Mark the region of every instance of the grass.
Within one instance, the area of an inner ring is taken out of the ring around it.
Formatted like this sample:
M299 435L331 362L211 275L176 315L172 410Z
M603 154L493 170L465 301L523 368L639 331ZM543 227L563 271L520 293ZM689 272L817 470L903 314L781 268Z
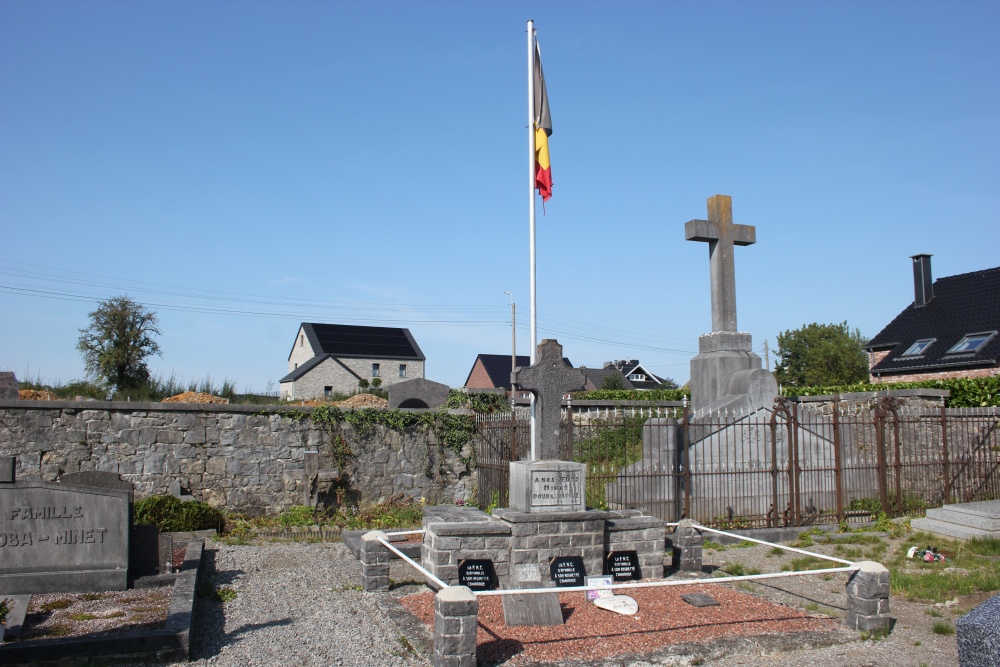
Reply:
M773 547L767 552L766 557L783 556L786 552L785 550L779 547Z
M1000 562L983 556L993 556L1000 552L1000 539L994 538L979 539L962 542L951 541L926 533L916 533L909 536L900 543L895 553L886 563L890 570L890 581L893 594L900 595L909 600L944 602L961 595L1000 590ZM919 548L936 547L945 557L945 561L928 563L918 560L905 558L907 550L914 546Z
M40 610L44 613L50 613L53 611L65 609L73 604L72 600L65 598L54 600L40 605Z
M794 559L787 564L782 566L782 571L802 571L820 569L827 567L829 563L821 559L811 556L806 556Z
M104 599L109 595L106 593L100 593L88 592L80 595L80 599L88 601L94 601Z
M69 615L69 619L76 621L82 621L93 620L99 618L99 617L89 613L77 613Z
M64 637L70 635L73 629L67 624L59 624L55 624L49 627L42 636L55 637Z
M932 608L930 609L925 610L925 614L932 617L939 618L943 617L943 616L940 612L935 609Z
M889 628L882 628L872 631L863 631L859 634L862 641L880 641L888 637L890 633Z
M954 626L947 622L943 621L937 621L932 626L932 631L936 634L946 636L954 635L955 631Z
M728 548L716 542L709 540L705 540L702 545L704 549L707 549L721 552L726 550Z

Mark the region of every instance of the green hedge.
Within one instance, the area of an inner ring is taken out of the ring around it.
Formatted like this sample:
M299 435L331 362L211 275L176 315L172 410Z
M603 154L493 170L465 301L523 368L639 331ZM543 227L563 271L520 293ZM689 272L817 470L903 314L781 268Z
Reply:
M206 503L193 501L183 502L174 496L164 495L153 495L134 503L134 524L139 525L155 525L163 532L179 532L222 528L223 517L220 511Z
M871 392L898 389L917 389L924 388L950 390L950 397L946 399L946 407L979 407L1000 406L1000 375L981 378L971 378L876 384L860 383L849 385L817 387L798 387L788 386L782 387L782 394L786 396L814 396L858 392Z
M574 400L636 401L680 401L690 398L690 390L686 388L676 389L636 390L599 390L583 392L576 392L572 394Z

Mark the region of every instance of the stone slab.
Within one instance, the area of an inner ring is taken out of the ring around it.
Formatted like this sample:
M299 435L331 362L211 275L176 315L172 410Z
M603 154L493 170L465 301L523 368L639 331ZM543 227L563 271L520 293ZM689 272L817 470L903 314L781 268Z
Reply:
M7 599L12 600L13 604L13 608L7 618L4 635L7 640L14 639L20 636L23 626L28 606L30 602L31 594L9 596L5 595L0 592L0 600Z
M994 667L1000 664L1000 596L996 596L978 606L958 619L955 626L956 630L959 660L961 667Z
M562 625L564 621L561 607L557 593L538 593L534 594L511 594L502 596L503 607L506 626L547 626Z
M0 562L0 589L10 594L122 590L126 589L129 560L129 527L131 491L36 481L23 481L0 485L0 550L3 556Z
M586 464L568 461L545 460L543 461L515 461L510 463L510 487L509 491L510 509L530 514L565 512L577 512L586 510L585 496Z
M683 601L695 607L700 607L721 606L719 602L707 594L699 593L692 594L682 594L681 597Z
M959 524L928 518L917 518L911 520L911 525L914 530L927 532L947 538L967 540L977 537L1000 537L1000 531L988 531L977 528L959 525Z
M423 523L425 527L431 523L481 521L486 521L490 519L490 515L477 508L453 505L434 505L423 508Z
M103 488L128 490L132 491L133 487L132 483L121 479L119 473L100 471L84 471L80 472L65 473L59 477L58 482L62 484L88 486Z
M16 478L16 458L14 457L4 456L6 457L0 457L0 483L13 483Z
M467 536L510 535L510 526L501 521L493 520L472 522L438 523L427 524L426 530L440 536Z
M356 559L360 559L361 540L361 536L368 531L352 530L342 532L341 539L344 544L354 556ZM406 542L392 545L409 557L418 560L421 556L421 542ZM390 551L390 559L399 559L398 555Z

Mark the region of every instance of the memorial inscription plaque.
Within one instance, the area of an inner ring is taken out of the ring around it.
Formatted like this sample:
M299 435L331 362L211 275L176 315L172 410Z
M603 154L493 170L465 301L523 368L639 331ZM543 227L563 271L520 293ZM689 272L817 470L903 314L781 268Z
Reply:
M498 580L492 560L488 559L464 559L459 562L458 573L459 585L466 586L474 591L496 590L498 586Z
M586 573L582 557L576 556L568 556L566 557L555 557L550 560L550 573L551 579L557 587L584 586Z
M132 491L34 481L20 481L9 484L0 484L0 591L11 594L124 590L127 584L129 544L129 503Z
M637 550L636 551L613 551L608 554L605 559L605 573L612 575L616 582L631 580L639 580L642 578Z

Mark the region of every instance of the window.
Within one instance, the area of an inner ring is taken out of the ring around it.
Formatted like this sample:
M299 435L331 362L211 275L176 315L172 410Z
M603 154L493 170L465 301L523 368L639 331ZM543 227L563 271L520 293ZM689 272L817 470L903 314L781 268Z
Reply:
M629 376L629 380L640 381L644 381L647 379L646 376L647 375L635 373L630 375Z
M300 348L304 346L304 334L300 334L300 340L299 342Z
M399 367L399 377L401 378L405 378L406 376L406 364L400 364Z
M966 335L954 346L948 350L948 354L967 353L973 354L977 352L991 339L998 333L994 331Z
M324 397L329 398L332 396L333 392L333 387L331 386L324 386Z
M297 361L294 365L295 369L299 368L298 367L298 365Z
M379 377L379 363L373 363L372 366L372 377Z
M936 339L922 339L917 341L906 350L901 356L904 357L921 355Z

